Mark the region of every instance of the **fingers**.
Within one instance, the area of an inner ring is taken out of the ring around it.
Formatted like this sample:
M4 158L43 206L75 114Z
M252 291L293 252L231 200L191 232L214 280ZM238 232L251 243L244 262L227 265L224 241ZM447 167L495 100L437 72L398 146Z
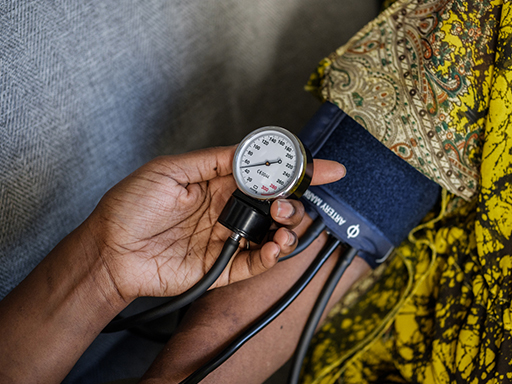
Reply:
M179 155L165 156L159 158L159 162L167 168L170 177L174 178L178 183L183 184L197 183L210 180L218 176L225 176L232 173L232 163L236 146L228 147L216 147L194 151Z
M346 174L346 168L342 164L335 161L318 159L314 159L314 171L312 180L311 185L318 185L330 183L337 181L344 177Z
M278 261L280 253L280 249L279 245L273 242L267 242L259 249L239 252L237 256L234 259L229 272L229 284L233 283L253 277L262 273L273 267Z
M232 283L250 278L260 274L270 269L277 263L280 256L284 256L290 253L296 248L298 241L297 235L292 231L285 228L279 228L274 235L273 241L265 243L261 248L245 251L241 251L234 259L230 270L229 283Z
M282 226L274 233L272 241L266 243L259 249L254 249L246 251L241 251L234 259L229 272L229 284L252 277L262 273L273 267L281 256L285 256L294 251L298 243L298 238L295 232L289 230L296 227L303 221L305 213L303 204L299 200L285 199L278 199L272 203L270 212L274 221ZM314 184L333 182L343 177L346 173L345 168L342 164L333 161L323 160L315 160L315 171Z
M285 226L289 228L293 228L300 224L304 216L304 206L300 201L288 199L278 199L272 203L270 211L273 219L279 224Z
M275 233L273 237L273 242L279 246L280 250L280 255L278 256L283 256L288 254L294 251L298 243L298 237L296 233L286 228L279 228Z
M165 167L169 176L173 178L179 183L185 185L210 180L218 176L225 176L232 173L232 163L236 146L230 146L228 147L216 147L194 151L179 155L167 156L163 156L159 158L159 163ZM334 182L345 176L346 170L343 165L335 161L319 159L314 159L314 172L311 185L318 185Z

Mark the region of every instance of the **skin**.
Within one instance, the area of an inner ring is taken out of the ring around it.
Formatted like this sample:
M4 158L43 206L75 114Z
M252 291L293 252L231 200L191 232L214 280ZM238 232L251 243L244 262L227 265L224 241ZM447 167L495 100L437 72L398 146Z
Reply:
M303 252L295 257L279 264L270 270L258 276L211 292L194 303L183 320L180 327L167 344L140 382L146 384L179 383L219 353L247 327L278 301L300 276L325 244L327 235L323 234ZM234 384L238 383L259 384L263 382L285 363L293 354L306 321L318 295L340 253L340 248L329 259L309 285L289 307L275 320L250 340L223 364L204 379L201 383L213 383ZM367 274L370 268L366 262L356 256L340 280L324 312L322 320L335 303L341 298L356 281ZM307 216L296 230L300 234L312 222Z
M182 155L157 158L139 169L118 184L104 196L95 210L81 225L58 244L52 251L0 304L0 383L60 383L80 356L110 320L136 298L142 296L173 296L184 292L198 281L209 269L218 255L230 231L215 222L225 203L235 188L231 167L235 147L202 150ZM281 225L272 238L261 247L253 246L250 251L238 251L212 288L223 286L252 277L270 269L275 265L279 256L288 254L295 249L297 236L291 229L299 224L305 214L302 205L294 201L275 201L271 208L272 217ZM334 162L321 161L315 163L314 184L336 181L344 175L344 167Z

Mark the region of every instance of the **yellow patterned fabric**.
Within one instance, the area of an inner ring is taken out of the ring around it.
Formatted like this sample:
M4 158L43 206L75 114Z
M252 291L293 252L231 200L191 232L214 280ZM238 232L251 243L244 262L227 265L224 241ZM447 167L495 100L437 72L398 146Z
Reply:
M512 236L512 5L510 1L413 0L395 2L351 41L322 62L308 85L326 100L336 103L397 154L445 188L440 204L395 252L395 256L365 279L334 308L313 343L303 370L303 383L491 383L512 382Z

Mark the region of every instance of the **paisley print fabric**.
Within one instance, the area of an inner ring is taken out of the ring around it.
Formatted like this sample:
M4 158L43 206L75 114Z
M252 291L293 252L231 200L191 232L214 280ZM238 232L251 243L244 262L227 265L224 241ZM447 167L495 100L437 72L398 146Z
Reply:
M386 146L427 176L450 191L469 200L478 190L481 141L489 97L488 93L495 46L500 7L491 1L406 0L397 2L322 63L322 85L318 91L323 98L336 104L366 128Z
M398 0L347 44L322 62L308 85L326 99L336 103L355 118L392 150L445 188L440 203L395 251L395 256L357 285L333 310L312 344L303 372L303 383L491 383L512 382L512 313L511 308L512 266L512 4L508 1L436 1L432 0L406 1Z

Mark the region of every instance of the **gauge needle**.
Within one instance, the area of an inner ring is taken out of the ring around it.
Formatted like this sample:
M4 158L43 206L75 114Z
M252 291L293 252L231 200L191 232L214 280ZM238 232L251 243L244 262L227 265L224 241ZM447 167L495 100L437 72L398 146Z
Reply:
M239 168L246 168L251 167L260 166L264 165L269 166L272 164L277 163L281 164L282 162L283 161L279 158L277 159L272 161L268 161L268 160L264 162L242 166Z

